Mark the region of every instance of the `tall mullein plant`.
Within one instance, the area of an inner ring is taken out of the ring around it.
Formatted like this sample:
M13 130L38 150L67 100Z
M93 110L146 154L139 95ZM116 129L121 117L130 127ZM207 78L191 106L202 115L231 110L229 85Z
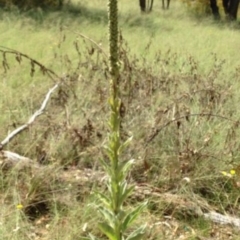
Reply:
M110 95L109 99L110 111L110 117L109 124L110 132L108 138L108 142L105 148L106 153L108 157L108 160L101 160L102 165L108 176L107 186L108 190L108 195L98 192L97 194L101 204L97 207L104 220L99 225L101 232L111 240L137 240L142 239L145 231L145 226L142 226L133 231L125 232L146 205L146 202L131 210L124 210L124 203L127 198L133 191L133 187L128 186L126 179L128 172L134 161L132 160L124 161L120 161L120 156L123 151L131 141L131 138L122 144L120 134L120 109L121 103L119 85L119 70L118 35L118 0L109 0L108 3L109 38L109 64L111 77L110 82ZM91 235L91 239L98 239Z

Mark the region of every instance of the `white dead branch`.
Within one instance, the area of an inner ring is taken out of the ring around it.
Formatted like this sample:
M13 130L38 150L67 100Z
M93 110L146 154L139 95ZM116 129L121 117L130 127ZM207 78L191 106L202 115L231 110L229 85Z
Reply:
M3 150L2 152L1 150L1 156L4 158L11 160L13 163L16 162L21 161L19 160L26 161L30 161L30 159L22 156L16 153L8 151Z
M1 156L2 158L13 163L16 163L20 161L29 162L30 164L31 160L30 159L19 155L19 154L8 151L6 151L2 150L5 145L11 141L11 139L21 132L27 128L34 122L36 118L42 114L43 114L51 95L56 89L57 87L58 89L59 84L55 84L55 86L50 89L46 95L46 96L40 108L32 115L27 123L21 126L13 131L0 143L1 151L0 150Z
M14 167L14 168L19 170L24 168L26 167L30 167L39 168L39 164L30 159L26 157L24 157L16 153L9 151L2 150L0 153L1 155L0 164L3 169L6 169Z
M219 224L226 225L228 224L240 229L240 218L232 216L226 215L221 214L213 211L212 211L208 213L204 213L203 216L208 219L209 219L214 222Z

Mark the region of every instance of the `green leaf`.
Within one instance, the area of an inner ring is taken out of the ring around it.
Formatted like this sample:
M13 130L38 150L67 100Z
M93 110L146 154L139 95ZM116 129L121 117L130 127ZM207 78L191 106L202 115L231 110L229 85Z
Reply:
M114 230L111 226L106 223L100 223L98 224L99 228L102 232L103 233L110 239L108 240L117 240Z
M99 192L97 192L95 193L102 203L109 209L111 209L111 201L109 197Z
M134 188L134 186L130 186L132 187L129 187L123 191L121 196L119 200L121 205L122 205L127 198L132 192Z
M131 159L131 160L123 162L120 163L118 168L118 172L121 174L120 181L122 181L126 176L130 167L132 166L135 160L133 159Z
M111 142L110 144L109 142L109 146L104 146L104 149L107 155L111 161L112 161L112 160L114 157L114 151L112 150L112 146L110 146Z
M120 226L122 224L123 220L124 218L125 220L126 212L120 209L118 213L117 218L120 223Z
M100 162L102 166L109 176L112 176L112 171L110 166L109 163L108 163L102 159L99 159Z
M146 202L142 204L137 207L127 215L123 223L122 228L123 233L137 217L143 209L144 208L145 208L147 204L147 200Z
M98 208L98 209L101 214L102 214L106 221L110 223L110 224L114 222L115 218L115 217L112 212L105 208L101 207Z
M120 155L127 147L128 146L129 146L133 138L133 136L129 137L123 144L122 143L118 150L118 154Z
M126 240L138 240L142 239L145 234L146 225L145 225L143 226L142 226L137 229L128 236Z

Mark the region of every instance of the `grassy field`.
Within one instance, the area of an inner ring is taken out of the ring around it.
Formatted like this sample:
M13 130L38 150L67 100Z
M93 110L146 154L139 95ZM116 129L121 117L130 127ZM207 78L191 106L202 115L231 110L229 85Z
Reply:
M137 1L119 0L120 27L122 38L120 42L121 92L124 106L123 110L122 135L123 140L133 135L133 142L123 156L125 160L134 158L136 162L128 180L137 187L134 194L125 206L129 209L146 199L150 200L148 206L136 224L147 223L146 239L239 239L239 230L232 226L215 224L204 218L204 214L213 211L238 217L240 212L239 205L240 156L239 103L240 62L239 53L239 23L216 22L209 16L196 16L180 2L173 1L168 11L161 11L161 1L156 1L152 14L140 14ZM102 149L108 134L107 124L109 112L107 104L109 72L107 68L108 40L106 1L102 0L86 1L65 7L62 11L45 11L38 9L22 12L17 9L6 11L0 10L1 53L0 82L0 131L1 141L12 131L26 122L41 105L47 92L62 77L62 84L52 97L44 113L27 129L12 139L4 148L33 160L32 164L12 166L5 165L3 157L0 178L0 236L7 240L30 239L53 240L83 239L90 231L101 237L97 227L99 217L95 212L94 206L97 201L92 193L96 189L106 190L104 176L98 160L106 157ZM55 72L58 77L48 77L47 72L43 73L33 59ZM231 177L224 176L221 172L233 170ZM18 51L10 53L8 48ZM28 58L17 53L27 54Z

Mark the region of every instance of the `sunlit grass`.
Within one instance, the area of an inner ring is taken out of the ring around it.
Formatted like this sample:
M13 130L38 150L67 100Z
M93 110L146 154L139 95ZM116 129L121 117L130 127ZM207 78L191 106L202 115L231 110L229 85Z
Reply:
M139 15L138 3L124 1L120 3L120 27L124 37L128 42L131 50L140 56L151 39L152 42L148 57L150 62L157 50L165 51L169 49L173 52L181 55L183 59L191 55L198 61L203 69L208 69L211 61L211 53L217 53L218 57L226 60L227 69L234 69L240 62L236 49L238 41L238 32L234 29L223 23L215 23L211 18L198 20L187 16L184 6L179 2L173 2L169 11L162 11L160 8L160 2L156 2L153 13L148 15ZM103 48L106 47L107 35L106 23L95 17L100 14L102 18L106 18L106 8L104 0L101 4L93 1L89 2L83 2L78 6L83 9L74 15L71 11L66 10L62 12L44 13L41 22L34 16L41 13L24 14L24 16L4 13L5 17L5 21L1 21L0 25L0 29L2 33L1 40L1 45L13 48L26 53L30 53L39 60L44 59L45 63L52 60L52 53L57 50L58 41L61 36L60 27L64 29L64 32L67 36L67 42L66 46L62 48L63 52L67 51L70 56L73 50L71 45L76 36L75 32L81 32L93 39L103 42ZM88 14L84 14L85 7ZM91 7L94 7L91 14Z

